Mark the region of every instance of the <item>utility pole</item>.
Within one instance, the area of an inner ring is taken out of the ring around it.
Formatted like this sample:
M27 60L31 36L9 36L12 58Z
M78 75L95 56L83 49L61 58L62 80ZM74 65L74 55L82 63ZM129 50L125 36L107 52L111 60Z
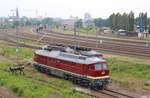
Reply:
M80 31L80 26L77 31L77 35L78 33L77 38L78 36L77 41L77 46L80 47L80 41L79 43L80 33L79 35Z
M77 41L76 35L77 37L76 30L76 23L74 19L74 41L75 47L74 45L74 50L76 50L77 45L76 41Z
M18 8L16 8L15 13L16 11L16 16L15 21L16 25L16 29L17 41L16 48L17 46L16 50L17 56L17 66L19 63L19 27L18 29L19 23L19 15Z
M96 42L96 47L97 49L99 44L98 33L96 27L94 27L96 36L97 41Z

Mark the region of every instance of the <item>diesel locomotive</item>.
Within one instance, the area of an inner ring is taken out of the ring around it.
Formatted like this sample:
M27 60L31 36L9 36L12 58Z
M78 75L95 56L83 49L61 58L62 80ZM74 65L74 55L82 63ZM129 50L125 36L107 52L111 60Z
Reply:
M74 83L80 84L82 85L86 85L86 86L91 88L92 89L103 89L107 87L110 82L110 79L108 66L106 61L103 57L102 53L97 52L91 49L82 47L68 46L67 47L62 45L48 45L47 47L46 45L43 49L37 50L35 51L34 62L34 67L38 70L42 72L50 75L54 75L65 79L70 80Z

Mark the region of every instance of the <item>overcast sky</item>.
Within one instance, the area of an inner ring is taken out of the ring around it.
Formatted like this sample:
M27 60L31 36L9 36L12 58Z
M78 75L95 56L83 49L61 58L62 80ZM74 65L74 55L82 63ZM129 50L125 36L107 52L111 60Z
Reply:
M19 12L21 16L24 16L35 17L38 15L42 16L57 17L68 18L72 15L73 16L77 16L81 18L85 17L84 16L84 13L88 12L90 13L92 17L96 18L97 17L107 18L111 14L114 12L118 12L122 13L125 12L129 13L131 10L136 13L135 14L136 16L141 12L147 12L150 17L150 0L1 0L0 7L0 16L7 16L11 14L12 12L9 10L16 8L16 5L19 9ZM37 14L36 12L37 9Z

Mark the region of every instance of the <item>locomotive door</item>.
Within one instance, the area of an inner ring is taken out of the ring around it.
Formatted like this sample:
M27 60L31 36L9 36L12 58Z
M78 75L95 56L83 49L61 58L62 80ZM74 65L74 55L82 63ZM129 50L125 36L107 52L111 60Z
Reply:
M88 73L89 65L83 65L84 73L83 71L84 75L86 75L87 77Z
M95 69L93 64L89 65L87 65L86 70L86 75L89 76L93 76L95 72Z

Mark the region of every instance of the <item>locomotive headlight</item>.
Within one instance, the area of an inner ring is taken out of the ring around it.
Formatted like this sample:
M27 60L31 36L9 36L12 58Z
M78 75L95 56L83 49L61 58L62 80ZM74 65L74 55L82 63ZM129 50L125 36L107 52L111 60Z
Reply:
M105 71L102 71L101 74L104 75L105 73Z

